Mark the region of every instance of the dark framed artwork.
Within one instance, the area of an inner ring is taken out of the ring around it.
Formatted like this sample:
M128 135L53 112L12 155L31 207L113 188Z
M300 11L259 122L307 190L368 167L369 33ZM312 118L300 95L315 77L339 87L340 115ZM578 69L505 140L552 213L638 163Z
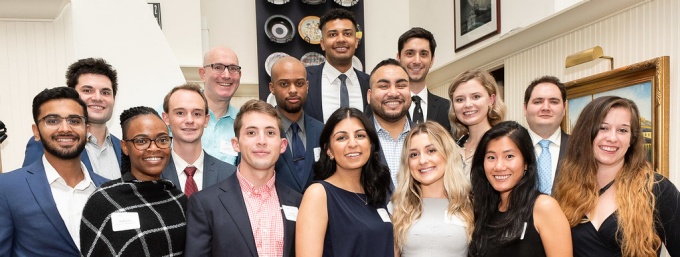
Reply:
M455 43L455 51L459 51L500 32L500 0L454 0Z
M670 105L669 56L665 56L657 58L565 83L567 91L567 108L565 117L561 126L569 135L582 110L590 101L601 96L614 95L630 99L636 103L640 112L640 118L648 159L656 171L668 177L669 159L669 123Z

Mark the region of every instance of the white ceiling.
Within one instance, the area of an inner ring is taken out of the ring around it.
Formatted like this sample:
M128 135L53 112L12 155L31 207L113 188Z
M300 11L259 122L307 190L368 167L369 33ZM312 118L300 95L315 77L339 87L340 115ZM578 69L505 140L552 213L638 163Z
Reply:
M6 18L7 19L54 19L58 16L65 5L71 1L69 0L0 0L0 19Z

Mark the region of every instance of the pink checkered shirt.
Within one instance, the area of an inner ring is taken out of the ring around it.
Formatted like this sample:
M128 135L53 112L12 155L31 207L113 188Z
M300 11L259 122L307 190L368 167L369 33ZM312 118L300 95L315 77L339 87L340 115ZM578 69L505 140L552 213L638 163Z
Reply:
M284 233L284 222L278 197L275 186L275 175L263 186L256 188L242 176L239 169L237 176L243 195L258 253L262 257L279 257L283 255Z

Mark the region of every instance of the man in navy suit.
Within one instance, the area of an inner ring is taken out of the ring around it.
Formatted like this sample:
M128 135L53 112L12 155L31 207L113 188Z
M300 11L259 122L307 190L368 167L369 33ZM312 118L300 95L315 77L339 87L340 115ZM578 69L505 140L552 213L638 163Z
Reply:
M326 62L316 66L307 67L307 77L309 81L309 98L304 107L306 114L324 123L333 112L342 106L341 92L344 79L348 99L348 106L363 110L367 102L366 94L369 88L369 76L365 73L352 67L352 60L359 41L356 36L357 23L353 14L346 9L339 8L328 11L320 19L319 27L322 32L320 45L325 54Z
M569 136L560 127L562 120L565 115L566 100L566 89L564 85L558 78L551 76L543 76L531 82L525 91L524 100L524 111L529 127L529 133L533 142L537 158L540 159L543 149L539 142L543 140L549 141L548 145L550 160L550 171L545 180L541 180L541 174L539 171L539 181L546 182L546 186L540 188L543 193L550 194L555 184L554 182L560 171L559 167L563 159L566 152L567 143Z
M305 67L300 61L293 57L285 57L278 60L271 69L271 81L268 86L276 101L276 109L283 122L283 131L288 141L288 149L279 157L275 167L277 180L295 190L301 193L312 183L314 175L312 167L320 150L318 143L323 123L305 114L302 108L307 100L308 84Z
M40 92L33 100L33 118L35 123L32 127L35 137L42 141L44 155L28 166L6 173L0 174L0 256L80 256L79 245L80 220L83 208L90 194L107 179L88 170L80 160L87 138L87 107L73 88L58 87Z
M250 100L243 105L235 120L235 131L236 137L232 139L232 146L242 157L236 173L215 186L199 191L189 198L187 213L187 231L185 256L285 256L295 256L294 245L297 211L302 198L301 194L286 186L275 178L275 165L280 155L286 151L287 139L280 134L282 123L276 111L272 106L261 100Z
M447 99L433 94L427 89L426 82L427 75L434 62L436 43L433 34L429 31L419 27L414 27L401 35L398 40L398 48L397 59L406 70L409 76L412 102L409 112L411 118L413 122L418 123L428 120L432 120L437 122L444 127L447 131L451 131L451 125L448 116L451 102Z
M185 84L174 88L164 97L162 118L172 131L173 143L170 160L160 176L171 181L176 185L189 197L194 193L222 181L235 172L236 167L219 160L204 151L201 140L204 130L208 123L209 117L207 100L197 84Z
M66 72L67 86L75 89L86 104L88 111L88 117L89 130L86 140L86 147L81 156L81 160L89 170L108 179L120 178L120 163L121 157L120 140L108 131L106 124L111 118L118 88L117 81L117 72L102 58L85 58L70 65ZM43 154L43 147L37 137L29 139L26 148L24 161L22 166L25 167L40 159Z

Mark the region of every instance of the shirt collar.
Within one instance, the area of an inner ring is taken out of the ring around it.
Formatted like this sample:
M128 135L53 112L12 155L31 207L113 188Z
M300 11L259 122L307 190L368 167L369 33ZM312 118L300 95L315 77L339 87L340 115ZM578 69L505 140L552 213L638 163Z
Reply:
M383 132L389 134L389 132L384 129L377 120L378 119L374 116L373 115L374 126L377 132ZM400 134L400 136L410 131L410 124L408 120L408 118L405 123L402 131Z
M95 136L88 132L87 134L87 138L88 142L95 143L93 144L98 144L97 140ZM107 127L105 134L104 141L107 142L111 142L110 138L110 134Z
M65 182L65 181L59 174L53 166L49 163L44 155L43 154L42 160L47 179L48 183L50 185L60 179ZM81 171L84 176L83 180L87 182L88 186L90 184L94 185L94 182L93 182L85 165L81 162L80 161Z
M284 132L288 131L293 122L281 113L278 107L275 108L278 114L282 121L283 128L282 128ZM304 114L301 109L302 114L300 118L296 123L298 124L299 130L300 131L304 133L305 129Z
M418 95L421 99L422 102L426 105L427 105L428 95L428 90L426 86L420 93L416 94L415 95L412 91L411 94L411 96Z
M549 140L552 143L559 147L561 144L561 129L559 128L549 137L545 139ZM530 137L531 137L533 145L537 145L543 138L530 129L528 129Z
M237 108L230 104L229 103L227 111L224 116L220 117L216 117L213 111L211 110L207 110L209 111L210 119L213 119L218 120L222 118L228 117L234 119L235 119L239 111Z
M340 74L343 74L338 70L326 61L323 67L322 75L323 74L327 77L328 81L332 83L332 82L336 80ZM357 77L355 70L354 72L354 67L352 67L346 72L344 74L347 75L348 79L353 79Z
M204 153L202 150L196 161L192 164L190 164L187 162L176 153L174 147L171 151L171 156L172 156L175 167L178 173L183 172L184 169L188 166L193 166L197 168L196 172L201 172L203 167L204 167Z
M244 193L248 193L251 195L262 195L267 196L271 195L275 188L275 177L277 176L272 176L262 187L257 188L244 177L240 171L240 167L237 167L237 178L239 182L241 189Z

